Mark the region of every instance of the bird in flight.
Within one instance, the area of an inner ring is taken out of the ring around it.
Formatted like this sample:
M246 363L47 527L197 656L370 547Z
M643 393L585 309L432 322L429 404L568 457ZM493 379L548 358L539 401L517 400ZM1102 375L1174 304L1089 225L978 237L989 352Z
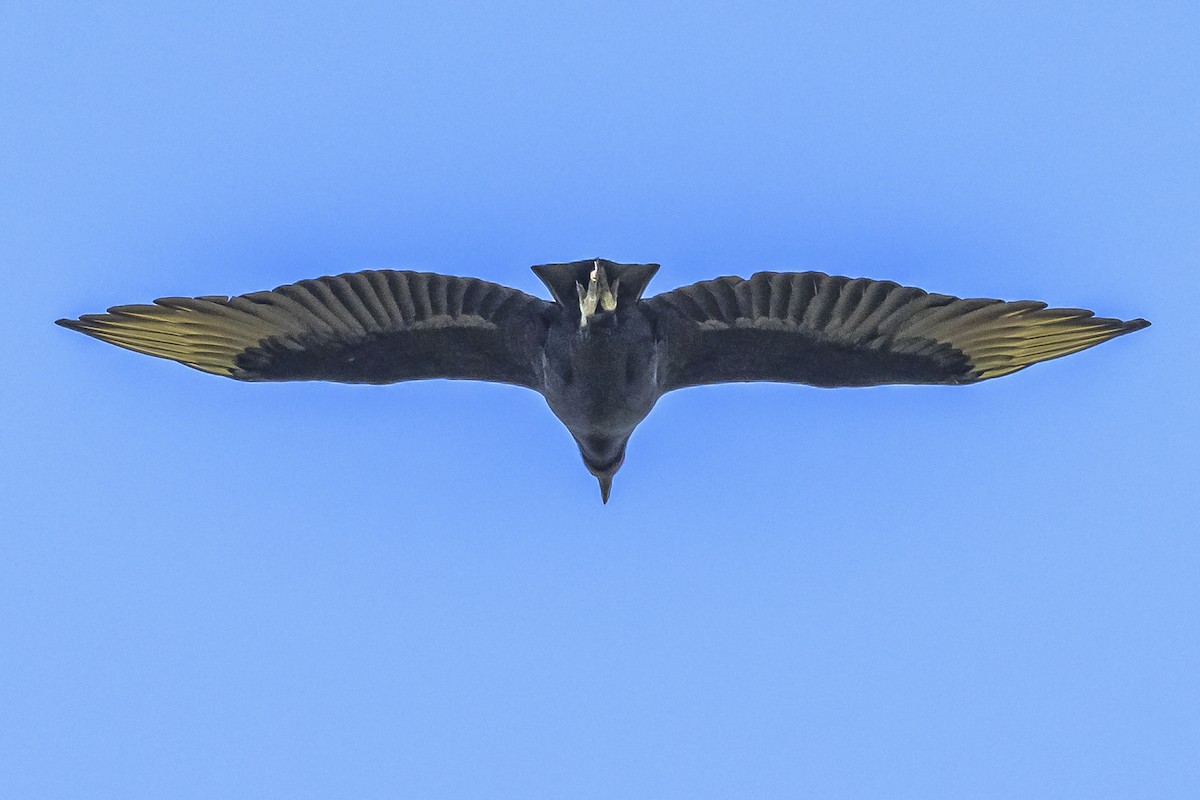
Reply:
M890 384L969 384L1006 375L1043 361L1071 354L1149 325L1149 321L1096 317L1088 310L1049 307L1043 302L957 298L883 281L832 276L818 272L758 273L748 278L720 276L645 299L641 297L659 264L625 264L594 259L532 267L553 297L553 302L479 279L409 271L371 270L314 279L246 295L162 298L149 305L125 305L57 324L121 347L178 362L201 371L245 381L317 380L378 384L436 378L491 381L518 385L538 391L571 434L606 503L614 476L623 464L628 438L664 393L687 387L728 382L767 381L838 387Z

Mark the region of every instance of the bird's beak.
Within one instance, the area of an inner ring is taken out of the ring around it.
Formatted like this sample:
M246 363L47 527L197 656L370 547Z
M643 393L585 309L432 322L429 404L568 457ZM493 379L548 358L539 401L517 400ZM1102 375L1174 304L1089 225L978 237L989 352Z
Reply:
M610 475L605 475L603 476L597 476L603 504L607 504L611 489L613 477Z

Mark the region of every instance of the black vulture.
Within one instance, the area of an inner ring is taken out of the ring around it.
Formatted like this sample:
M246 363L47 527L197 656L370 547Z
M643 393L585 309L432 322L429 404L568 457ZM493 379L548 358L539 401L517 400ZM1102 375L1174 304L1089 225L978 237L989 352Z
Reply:
M1049 308L1043 302L957 298L883 281L832 276L818 272L760 272L747 279L732 276L703 281L642 300L643 292L660 265L589 260L532 267L552 295L553 303L480 279L407 271L371 270L315 279L237 297L162 298L151 305L125 305L57 323L110 343L241 381L319 380L377 384L436 378L502 382L538 390L575 439L587 469L598 480L603 502L607 502L613 476L623 464L628 438L664 393L685 387L725 382L770 381L837 387L888 384L969 384L1013 373L1035 363L1074 353L1150 325L1144 318L1124 321L1073 308Z

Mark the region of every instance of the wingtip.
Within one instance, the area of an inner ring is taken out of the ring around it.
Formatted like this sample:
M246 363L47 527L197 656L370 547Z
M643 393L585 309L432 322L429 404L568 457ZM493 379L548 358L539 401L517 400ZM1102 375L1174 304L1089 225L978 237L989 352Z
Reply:
M1134 332L1151 326L1151 322L1143 318L1136 318L1125 323L1125 332Z

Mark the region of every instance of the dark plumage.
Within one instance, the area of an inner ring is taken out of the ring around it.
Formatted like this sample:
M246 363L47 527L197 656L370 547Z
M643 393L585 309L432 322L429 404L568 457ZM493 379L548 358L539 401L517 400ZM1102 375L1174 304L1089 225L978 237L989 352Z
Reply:
M688 386L737 381L776 381L828 387L888 384L966 384L1006 375L1042 361L1073 353L1149 325L1148 321L1101 318L1081 309L1053 309L1035 301L964 300L880 281L837 277L818 273L758 273L747 279L723 276L642 300L641 296L659 265L590 260L533 267L555 299L550 303L514 289L471 278L385 270L326 277L237 297L164 298L151 305L126 305L58 324L125 348L176 361L202 371L246 381L317 380L379 384L431 378L467 379L510 383L539 391L574 437L588 470L598 479L605 503L630 435L663 393Z

